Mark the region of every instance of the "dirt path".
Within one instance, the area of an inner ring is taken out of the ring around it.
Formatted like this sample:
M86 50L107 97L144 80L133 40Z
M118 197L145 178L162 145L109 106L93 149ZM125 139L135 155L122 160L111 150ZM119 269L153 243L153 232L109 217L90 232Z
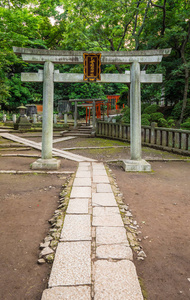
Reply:
M119 187L125 198L125 203L129 205L134 218L138 222L141 233L138 235L147 257L144 261L138 261L134 259L139 277L141 277L148 295L147 300L170 300L190 299L190 266L189 262L190 250L190 186L189 182L190 174L190 162L151 162L153 172L148 174L144 173L125 173L118 164L109 164L115 175ZM16 175L0 174L0 234L1 238L0 255L0 299L5 300L40 300L42 292L46 287L50 266L46 264L39 266L37 262L39 251L39 246L49 229L48 221L57 207L61 185L66 181L66 176L46 175ZM130 156L129 148L119 148L117 149L94 149L72 150L75 153L104 161L114 159L125 159ZM37 158L31 157L0 157L0 170L30 170L29 166ZM127 145L122 142L97 139L75 139L55 144L57 148L76 147L120 145ZM144 159L182 158L179 156L143 147L143 155ZM78 164L61 158L61 171L75 171ZM1 148L0 154L20 153L29 155L40 154L37 150L19 151ZM0 139L0 144L9 142Z
M147 256L144 261L140 261L134 260L137 268L137 275L142 278L148 296L147 300L158 300L167 299L176 300L183 299L185 300L190 299L190 266L189 262L190 252L190 186L189 182L190 174L190 163L184 162L155 162L151 164L154 172L150 174L142 173L127 173L117 166L112 165L110 166L114 173L119 187L124 196L125 203L129 205L134 218L140 226L139 231L143 232L137 236L142 240L141 244Z

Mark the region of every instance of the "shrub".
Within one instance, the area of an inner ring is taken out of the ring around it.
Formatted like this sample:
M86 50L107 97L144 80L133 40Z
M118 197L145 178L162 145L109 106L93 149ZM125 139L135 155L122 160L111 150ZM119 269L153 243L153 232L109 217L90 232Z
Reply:
M190 120L189 122L185 122L181 124L181 128L186 130L190 130Z
M181 113L183 101L182 100L178 102L174 107L171 114L175 120L179 120ZM186 117L190 116L190 99L187 100L187 104L184 114L184 118L188 118Z
M154 113L153 113L150 115L152 123L153 122L157 122L160 118L164 118L164 115L162 113L158 112Z
M144 126L149 126L150 125L150 121L146 118L142 118L141 121L141 125Z
M122 123L130 124L130 115L126 116L123 116L121 120L122 120Z
M169 127L175 127L175 121L172 119L168 119L170 120L167 120Z
M164 118L160 118L158 121L158 126L161 127L167 128L168 127L168 123Z
M151 105L147 103L142 103L141 106L141 113L144 114L144 110L149 106Z
M142 114L141 117L142 118L146 119L150 121L151 117L149 114Z
M158 108L158 105L154 104L153 105L149 105L149 106L145 108L143 113L147 114L151 114L157 112Z
M125 106L121 111L122 114L125 115L130 115L130 108L127 106Z
M121 115L117 115L119 116L114 116L116 117L112 118L116 120L116 122L120 122L122 117Z

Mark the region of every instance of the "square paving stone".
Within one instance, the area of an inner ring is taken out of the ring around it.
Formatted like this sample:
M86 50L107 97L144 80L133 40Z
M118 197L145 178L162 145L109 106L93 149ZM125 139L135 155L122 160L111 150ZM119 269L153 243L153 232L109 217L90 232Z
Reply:
M115 217L115 215L120 216L121 218L120 212L118 207L94 207L93 210L93 216L96 217L101 217L108 216L112 215L110 216Z
M78 285L84 285L91 284L91 242L60 242L58 245L49 281L49 287L56 287Z
M89 166L79 166L79 169L78 167L77 172L80 171L90 171L91 169L91 167Z
M105 168L103 164L101 163L92 163L93 170L94 169L98 170L97 169L105 170Z
M97 184L97 193L109 193L107 192L111 193L112 191L111 185L109 184Z
M80 162L79 165L79 167L84 166L90 166L91 165L90 162Z
M95 176L97 175L93 176L93 182L96 183L109 183L109 179L107 175L101 176L102 175L98 176Z
M102 245L97 247L96 250L96 257L100 259L111 259L109 258L116 259L122 259L133 260L133 256L132 251L130 247L125 245L119 245L116 244L112 245Z
M119 244L123 244L127 246L129 246L129 243L126 235L126 231L124 227L97 227L96 230L96 244L99 245Z
M69 214L88 214L88 210L89 200L88 198L76 198L74 199L70 199L69 202L68 207L66 213Z
M107 173L105 169L94 169L93 167L93 176L100 176L98 175L103 176L107 176Z
M91 172L89 171L77 171L76 176L77 177L79 177L82 178L80 177L85 178L91 178Z
M95 206L117 206L117 204L113 193L93 193L92 196L92 205Z
M143 300L143 298L135 267L133 263L128 260L124 260L116 262L111 262L103 260L95 261L95 295L94 299L97 300L138 300Z
M91 216L89 215L72 215L66 214L62 230L60 238L61 241L78 241L91 240Z
M74 183L73 181L73 186L75 186L86 187L91 186L91 178L75 178Z
M44 290L41 300L83 300L91 300L91 288L87 286L79 286L75 287L71 286L73 287L56 287ZM76 297L77 294L77 299Z
M93 217L92 224L92 226L109 227L121 227L123 226L123 222L120 215L113 214L113 215L102 216L98 217Z
M71 193L70 198L91 198L91 187L79 187L73 186L72 189Z

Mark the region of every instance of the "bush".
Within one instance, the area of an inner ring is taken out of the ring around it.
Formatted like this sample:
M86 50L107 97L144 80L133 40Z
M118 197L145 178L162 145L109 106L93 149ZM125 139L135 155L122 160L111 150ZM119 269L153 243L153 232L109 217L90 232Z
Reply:
M130 124L130 115L126 116L123 116L121 120L122 122L123 123Z
M171 114L173 116L174 120L179 120L180 118L182 107L183 102L182 100L178 102L174 107ZM190 99L187 100L187 104L184 114L184 118L188 118L186 117L190 116Z
M125 106L121 111L122 114L125 115L130 115L130 108L127 106Z
M167 128L168 127L168 123L164 118L160 118L158 121L158 126L161 127Z
M153 105L149 105L149 106L145 108L143 113L147 114L151 114L157 112L158 108L158 105L154 104Z
M151 105L147 103L142 103L141 106L141 113L144 114L144 110L149 106Z
M167 120L169 127L175 127L175 121L172 119L168 119L170 120Z
M152 123L153 122L157 122L160 118L164 118L164 115L162 113L158 112L154 113L153 113L150 115Z
M190 120L189 122L185 122L181 124L181 128L186 130L190 130Z
M141 125L144 126L149 126L150 125L150 121L146 118L142 118L141 121Z
M112 118L116 120L116 122L120 122L122 117L121 115L117 115L119 116L114 116L116 117Z
M142 120L143 118L149 120L150 122L151 116L148 114L142 114L141 116Z

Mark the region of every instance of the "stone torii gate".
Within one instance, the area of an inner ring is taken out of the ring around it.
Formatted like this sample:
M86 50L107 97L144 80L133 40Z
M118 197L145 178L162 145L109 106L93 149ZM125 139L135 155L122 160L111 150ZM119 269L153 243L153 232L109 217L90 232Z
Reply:
M13 51L17 54L21 55L23 60L29 63L33 63L44 64L44 69L37 72L39 73L21 73L21 80L25 82L43 82L43 116L42 139L42 157L31 165L33 169L58 169L60 162L52 158L53 119L53 106L54 82L62 82L66 83L77 82L85 82L83 79L83 74L61 73L57 70L54 70L54 64L83 64L83 51L77 51L48 50L40 49L33 49L13 47ZM130 64L131 66L130 72L126 70L125 74L101 74L101 79L98 83L130 83L130 89L131 123L130 127L131 135L131 159L124 162L124 169L131 171L150 171L151 169L150 165L141 158L141 100L140 83L162 83L162 74L147 74L140 70L140 64L159 64L164 56L168 56L172 49L162 49L158 50L134 51L108 52L101 52L101 64Z

